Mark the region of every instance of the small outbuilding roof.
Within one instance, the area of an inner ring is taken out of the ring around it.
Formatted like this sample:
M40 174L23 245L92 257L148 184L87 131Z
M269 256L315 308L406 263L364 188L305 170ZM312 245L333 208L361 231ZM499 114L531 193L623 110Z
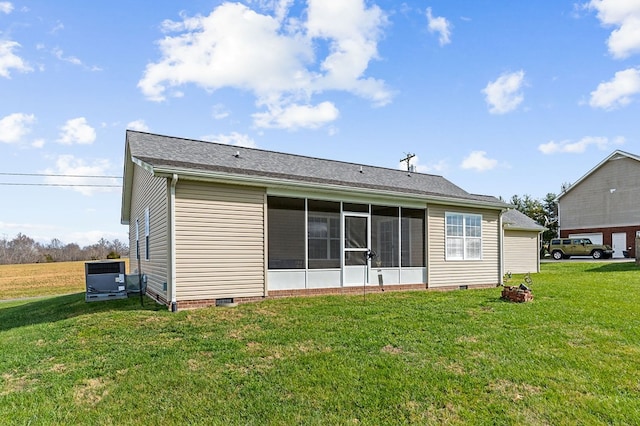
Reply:
M505 229L510 230L517 230L544 232L547 229L545 227L540 225L532 219L523 213L515 209L510 209L503 213L503 224Z
M505 209L510 206L495 197L471 194L441 176L359 164L282 153L271 151L127 130L126 139L123 192L122 223L128 223L128 208L130 204L132 176L132 163L136 163L157 176L170 177L176 174L181 178L225 181L230 183L261 184L271 186L342 190L348 190L380 195L405 195L410 198L417 198L435 202L446 202L497 209Z

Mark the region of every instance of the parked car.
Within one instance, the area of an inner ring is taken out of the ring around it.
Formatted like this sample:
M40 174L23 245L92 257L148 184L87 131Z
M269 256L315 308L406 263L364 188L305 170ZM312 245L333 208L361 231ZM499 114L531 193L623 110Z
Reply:
M613 250L611 246L607 245L594 244L589 238L562 238L558 239L551 239L548 250L552 257L557 260L566 259L572 256L591 256L595 259L606 258L610 258L613 254Z

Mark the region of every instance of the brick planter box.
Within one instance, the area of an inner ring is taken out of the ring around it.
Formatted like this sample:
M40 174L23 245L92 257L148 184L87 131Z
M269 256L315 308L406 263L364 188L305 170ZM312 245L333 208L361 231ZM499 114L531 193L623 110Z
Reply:
M517 286L505 286L502 291L502 299L513 302L522 303L527 302L533 300L533 295L530 289L523 289Z

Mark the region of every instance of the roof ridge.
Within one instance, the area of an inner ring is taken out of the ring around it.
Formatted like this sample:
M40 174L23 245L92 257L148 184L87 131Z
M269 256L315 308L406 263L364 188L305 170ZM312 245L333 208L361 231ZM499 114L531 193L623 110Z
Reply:
M336 160L305 155L265 149L226 144L225 143L209 141L198 139L174 136L166 135L157 133L126 129L127 132L137 133L166 138L182 140L199 143L213 144L228 147L232 147L249 150L257 152L262 152L287 156L303 158L313 160L325 161L333 163L337 163L362 167L373 168L398 172L409 173L444 178L442 175L413 171L409 172L401 169L397 169L389 167L372 165L364 163L358 163L350 161Z

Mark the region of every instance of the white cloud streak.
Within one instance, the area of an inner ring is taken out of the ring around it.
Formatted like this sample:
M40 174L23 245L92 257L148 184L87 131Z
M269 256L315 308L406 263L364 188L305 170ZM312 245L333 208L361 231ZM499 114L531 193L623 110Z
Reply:
M434 17L432 14L432 10L429 6L426 11L426 13L428 24L428 29L430 33L438 33L439 37L439 44L443 46L451 42L450 35L451 37L451 24L446 18L442 17Z
M76 176L104 176L109 175L108 171L112 168L108 159L99 159L92 162L88 163L83 159L70 155L61 155L56 158L55 167L46 169L42 173L47 174L66 175L64 176L48 176L44 178L46 184L69 185L68 189L78 192L84 195L89 196L99 192L106 192L119 191L119 188L94 186L79 186L82 185L119 185L120 182L114 178L101 178L73 177Z
M589 9L597 11L597 16L603 26L610 26L617 27L611 33L607 41L609 51L612 56L617 59L624 59L636 53L640 53L640 2L636 0L592 0L585 5Z
M293 130L301 127L315 129L334 121L338 118L339 112L333 103L326 101L315 106L309 105L300 105L294 104L283 107L271 107L268 112L253 114L254 121L258 127L289 129Z
M150 130L149 126L148 126L144 120L140 119L136 120L128 123L126 127L128 129L144 132L149 132Z
M0 40L0 77L11 78L10 70L15 70L19 72L29 72L33 70L23 59L14 53L14 50L20 47L20 44L14 41L8 40Z
M256 144L254 140L249 136L245 134L241 134L237 132L233 132L227 135L222 134L214 135L209 135L201 137L201 139L206 141L225 144L246 147L251 148L255 148Z
M61 127L61 131L57 142L65 145L80 144L91 144L95 141L96 137L95 129L88 124L86 118L82 117L70 119Z
M559 153L566 153L579 154L585 152L589 147L594 146L600 150L607 150L614 146L625 144L625 137L617 137L610 140L608 137L587 136L577 141L566 140L558 142L552 141L538 146L538 150L544 154L549 155Z
M12 3L3 1L4 2L0 2L0 13L10 14L13 10L14 8Z
M449 166L446 160L440 160L435 162L431 162L427 164L421 164L420 156L416 155L411 159L410 165L411 164L416 172L421 173L436 173L441 174L448 170ZM402 161L398 163L398 168L402 170L407 170L407 163Z
M470 170L474 170L480 172L488 171L495 168L498 164L497 160L488 158L486 151L472 151L468 156L464 158L460 166L463 169Z
M0 142L9 143L17 143L21 141L24 136L30 133L32 124L37 120L33 114L13 113L0 119Z
M216 8L207 16L182 17L181 21L165 21L161 27L165 32L179 34L166 36L157 42L161 53L161 60L147 65L138 87L147 98L154 101L164 101L169 96L180 94L179 87L189 84L194 84L208 91L229 87L254 93L256 105L264 110L253 115L258 127L316 128L338 118L338 113L330 111L329 104L338 111L333 103L313 104L312 96L328 91L345 91L366 99L378 106L388 104L392 95L383 81L365 76L369 63L377 57L377 43L387 22L384 13L376 6L367 7L362 0L331 2L320 0L310 0L304 17L288 17L292 1L274 2L275 15L261 14L240 3L224 3ZM325 52L326 57L316 57L317 52ZM318 118L310 118L308 114L317 114Z
M503 74L497 80L488 83L482 91L485 95L485 99L489 107L490 114L504 114L513 111L525 100L521 90L524 84L525 72L522 70L516 72Z
M630 68L622 71L616 72L614 78L607 82L603 82L599 84L595 91L591 92L591 97L589 103L592 107L610 110L625 106L632 102L633 96L640 93L640 68Z

